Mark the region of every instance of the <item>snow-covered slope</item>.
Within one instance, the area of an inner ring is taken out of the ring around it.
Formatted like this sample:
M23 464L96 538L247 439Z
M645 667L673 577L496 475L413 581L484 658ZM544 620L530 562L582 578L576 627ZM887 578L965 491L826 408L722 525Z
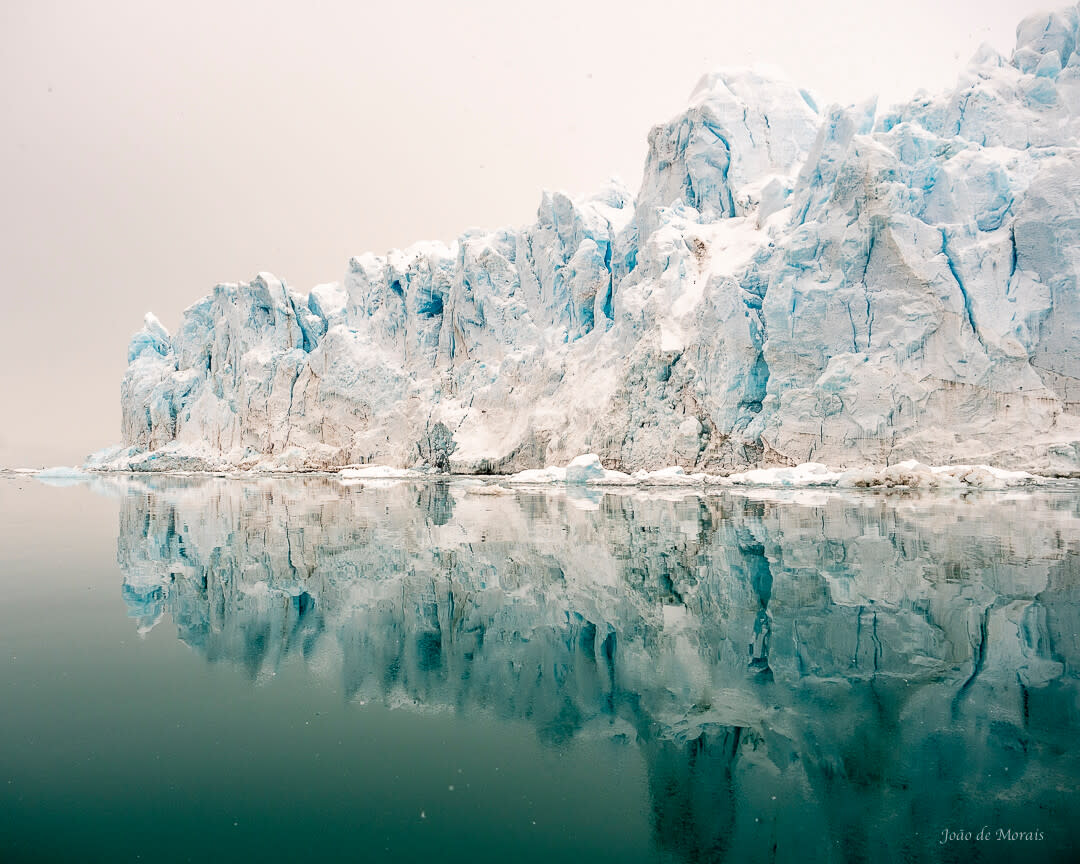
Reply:
M651 131L644 179L636 200L616 183L585 201L544 193L535 223L519 230L467 233L451 246L433 243L351 259L344 281L300 294L267 273L246 284L222 285L188 309L172 337L152 316L132 341L123 389L123 447L94 456L91 465L119 468L319 468L365 462L499 473L568 462L579 453L596 452L607 467L626 471L674 464L712 471L813 461L839 468L916 459L929 464L980 463L1052 473L1080 472L1080 62L1077 8L1022 21L1011 59L983 48L953 90L880 112L872 104L819 110L808 94L766 70L722 70L702 78L685 112Z

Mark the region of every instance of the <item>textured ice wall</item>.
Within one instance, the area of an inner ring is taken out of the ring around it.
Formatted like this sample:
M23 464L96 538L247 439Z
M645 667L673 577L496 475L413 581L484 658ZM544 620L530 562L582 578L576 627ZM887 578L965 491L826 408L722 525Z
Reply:
M301 294L267 273L245 284L222 285L188 309L172 337L152 317L132 341L122 395L123 447L95 457L95 464L136 469L317 468L364 462L476 472L521 470L597 452L607 467L627 470L675 464L709 470L815 461L841 468L916 458L926 463L981 462L1051 473L1080 472L1080 62L1077 9L1022 21L1011 59L984 47L952 90L878 112L874 104L818 109L810 95L766 71L722 70L701 79L685 112L652 130L643 183L635 200L616 183L585 201L544 193L535 223L519 230L467 233L451 246L433 243L352 259L343 281Z

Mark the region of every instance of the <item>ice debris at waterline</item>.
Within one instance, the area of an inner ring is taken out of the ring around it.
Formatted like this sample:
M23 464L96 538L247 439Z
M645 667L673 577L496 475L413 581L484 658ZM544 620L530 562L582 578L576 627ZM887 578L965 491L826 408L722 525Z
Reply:
M1080 71L1077 7L1024 19L1009 59L984 46L952 89L880 111L875 103L819 109L807 92L763 70L723 69L702 78L683 113L652 129L642 185L635 199L615 182L588 199L544 192L535 222L523 228L467 232L454 244L422 243L383 255L353 257L343 281L300 293L266 272L248 283L222 285L187 309L173 336L152 315L132 341L122 389L123 446L92 456L90 466L127 470L315 469L366 463L470 473L514 473L596 452L604 465L627 473L671 464L711 473L814 462L842 469L915 460L928 464L987 464L1048 474L1080 473Z
M640 470L632 474L604 469L596 453L575 458L567 467L550 466L543 469L530 469L519 472L503 480L508 485L543 486L561 484L613 487L632 486L724 486L879 488L961 489L968 488L998 489L1036 484L1041 478L1025 471L1009 471L984 465L929 466L910 460L889 466L841 470L831 470L822 463L806 463L797 466L758 469L721 476L702 472L688 473L678 465L654 471Z
M48 485L59 486L65 486L78 485L88 479L88 473L79 467L56 466L30 472L20 471L18 473L30 473L38 480Z

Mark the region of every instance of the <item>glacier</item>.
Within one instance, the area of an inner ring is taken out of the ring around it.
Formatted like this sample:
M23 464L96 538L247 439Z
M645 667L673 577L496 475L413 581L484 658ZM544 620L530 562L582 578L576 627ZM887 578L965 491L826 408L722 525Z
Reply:
M484 474L540 469L593 452L607 470L630 472L673 466L714 474L814 462L840 470L917 460L930 465L979 464L1060 476L1080 474L1080 12L1074 6L1022 20L1010 58L982 47L952 89L880 111L875 102L819 108L813 97L771 69L722 69L702 77L683 112L650 132L643 181L635 198L615 180L590 198L544 192L534 223L519 229L467 232L452 244L426 242L386 254L353 257L342 280L301 293L267 272L244 284L222 284L186 310L173 335L151 314L131 341L122 389L122 445L90 456L88 467L121 470L322 470L364 465Z

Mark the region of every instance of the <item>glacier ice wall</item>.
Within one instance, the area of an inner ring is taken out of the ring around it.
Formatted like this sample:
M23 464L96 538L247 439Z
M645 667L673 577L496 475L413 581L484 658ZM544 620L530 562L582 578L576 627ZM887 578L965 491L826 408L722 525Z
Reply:
M249 283L221 285L188 309L171 337L152 316L132 341L122 394L123 446L94 458L98 466L141 469L316 468L370 462L468 472L503 472L567 461L581 452L597 452L609 468L634 469L673 464L716 471L764 463L824 462L839 468L916 458L926 463L983 462L1050 473L1080 472L1080 58L1076 7L1023 20L1011 59L982 48L953 89L879 112L874 104L819 109L810 95L765 70L720 70L701 79L685 111L651 131L643 182L636 199L615 183L589 199L544 193L535 222L519 230L471 231L452 244L423 243L384 255L354 257L343 280L301 294L267 273Z

